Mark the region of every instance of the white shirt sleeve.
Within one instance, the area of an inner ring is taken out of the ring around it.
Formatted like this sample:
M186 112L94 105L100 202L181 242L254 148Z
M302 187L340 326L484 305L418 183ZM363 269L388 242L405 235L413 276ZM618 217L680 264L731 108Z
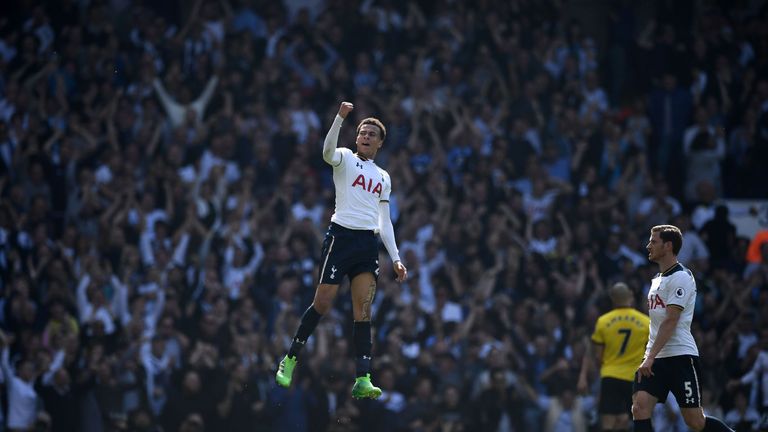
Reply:
M748 372L739 379L742 384L748 384L753 382L758 379L758 374L768 372L768 352L762 350L758 355L750 371Z
M152 242L154 239L154 235L150 231L145 229L140 236L140 250L142 262L145 266L149 267L153 266L155 262L153 249L152 248Z
M42 379L42 385L50 385L56 372L62 367L66 356L64 350L59 350L54 354L53 359L50 365L48 370L43 374Z
M325 138L323 148L323 159L329 164L333 166L338 166L342 159L341 152L337 149L338 139L343 119L337 114Z
M174 250L172 258L172 263L180 266L184 266L187 251L190 239L190 235L186 232L180 237L179 242Z
M676 305L684 309L691 303L696 294L696 289L690 282L690 276L685 272L679 272L672 276L661 296L667 306L672 305Z
M389 201L392 189L391 179L389 175L386 171L381 171L384 179L382 192L380 196L380 201ZM389 215L389 211L387 214Z
M212 96L217 85L219 80L218 76L214 76L210 78L204 90L200 96L193 102L191 104L192 109L196 112L198 119L202 119L205 109Z
M87 298L87 288L92 280L88 274L85 274L81 279L76 290L76 294L77 298L78 308L80 316L80 322L83 323L90 321L91 317L92 310L92 306Z
M399 261L400 259L399 253L395 239L393 226L390 218L388 201L380 201L379 206L379 219L380 237L393 262Z

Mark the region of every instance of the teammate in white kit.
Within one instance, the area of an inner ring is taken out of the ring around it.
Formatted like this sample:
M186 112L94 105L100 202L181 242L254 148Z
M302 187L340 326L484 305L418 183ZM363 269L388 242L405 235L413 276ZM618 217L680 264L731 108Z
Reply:
M718 419L704 415L701 403L699 380L699 364L698 349L690 330L696 298L696 284L692 273L677 261L677 257L682 245L682 234L677 227L670 225L659 225L651 228L651 236L647 247L649 260L658 264L660 271L653 279L648 296L648 305L650 320L650 334L643 362L638 369L634 383L632 412L635 432L654 431L650 420L655 403L664 403L671 390L679 405L686 424L695 431L732 431Z
M289 388L300 352L322 316L330 310L338 291L339 285L345 276L349 276L353 306L353 340L356 362L356 378L351 395L356 398L378 398L382 391L373 385L370 379L372 342L371 335L371 305L373 301L379 272L378 257L378 243L374 232L378 230L383 243L392 260L397 282L407 278L407 269L400 260L390 216L389 203L391 183L388 173L372 162L386 137L386 128L377 118L366 118L358 124L356 142L357 154L346 148L336 148L342 123L354 106L348 102L342 102L337 115L324 141L323 158L332 167L336 196L335 210L323 244L318 284L313 302L304 313L288 353L280 362L276 376L277 384Z

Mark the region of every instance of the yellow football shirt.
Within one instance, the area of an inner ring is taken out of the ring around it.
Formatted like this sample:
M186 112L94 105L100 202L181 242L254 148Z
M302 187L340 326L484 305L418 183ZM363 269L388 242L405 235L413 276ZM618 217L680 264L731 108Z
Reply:
M599 317L596 323L594 332L591 338L593 342L604 346L601 369L600 373L601 377L609 377L629 381L633 381L635 372L642 362L649 335L649 317L633 308L617 308Z

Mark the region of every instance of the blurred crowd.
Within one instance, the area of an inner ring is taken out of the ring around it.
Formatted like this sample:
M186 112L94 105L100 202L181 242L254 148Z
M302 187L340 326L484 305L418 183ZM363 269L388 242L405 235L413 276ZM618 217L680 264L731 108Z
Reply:
M768 8L765 1L564 2L559 0L336 0L52 1L24 0L0 5L0 339L3 388L0 430L23 431L501 431L586 431L594 428L596 386L577 392L576 379L595 319L611 307L604 289L619 280L633 288L640 310L656 267L647 262L644 248L652 225L673 222L685 232L680 260L696 273L698 294L693 331L701 352L705 410L744 430L755 430L768 405L768 307L768 242L738 236L723 198L768 199ZM379 401L351 401L354 365L350 351L351 305L346 286L310 341L291 390L274 385L274 370L314 292L321 240L333 209L332 171L321 159L322 140L342 99L356 104L342 131L340 145L353 145L355 124L365 116L378 116L388 128L387 139L375 162L391 173L393 221L410 280L397 285L385 251L374 307L374 382L385 391ZM682 430L672 402L656 409L656 430ZM581 23L577 6L601 19Z

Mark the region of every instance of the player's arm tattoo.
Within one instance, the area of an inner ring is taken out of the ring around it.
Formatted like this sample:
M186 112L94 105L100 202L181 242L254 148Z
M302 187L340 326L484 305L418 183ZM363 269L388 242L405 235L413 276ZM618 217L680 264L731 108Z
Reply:
M364 301L362 305L362 321L370 320L369 312L372 304L376 289L376 283L372 281L368 288L368 296Z

